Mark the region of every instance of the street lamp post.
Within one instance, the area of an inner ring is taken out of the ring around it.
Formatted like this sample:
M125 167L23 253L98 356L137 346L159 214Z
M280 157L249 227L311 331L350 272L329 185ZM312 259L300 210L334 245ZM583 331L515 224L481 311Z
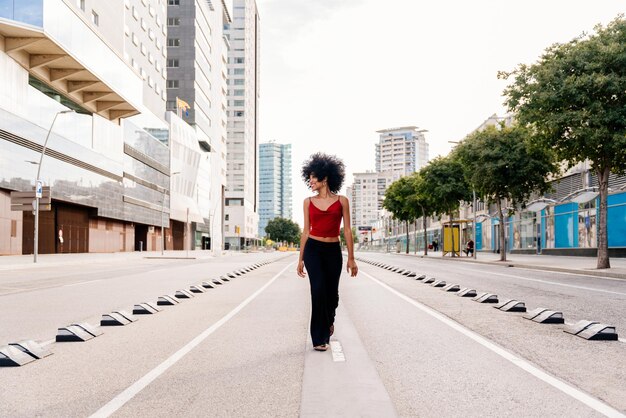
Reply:
M72 110L63 110L57 112L54 117L45 139L40 157L35 183L36 194L35 199L35 213L34 236L34 263L37 263L38 249L38 241L39 219L39 206L40 196L37 190L40 180L41 167L43 159L47 146L48 141L54 125L57 118L59 114L71 113L75 112Z

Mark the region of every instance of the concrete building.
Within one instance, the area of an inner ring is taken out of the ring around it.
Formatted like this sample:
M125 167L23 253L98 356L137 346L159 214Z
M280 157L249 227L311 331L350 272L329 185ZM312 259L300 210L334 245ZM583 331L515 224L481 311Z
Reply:
M39 170L39 179L51 189L51 205L40 213L38 241L40 253L71 252L106 252L159 249L160 226L169 224L170 150L145 129L168 130L163 97L156 87L164 82L162 73L157 80L157 41L164 39L162 21L163 3L140 1L113 2L44 0L27 1L4 1L0 10L0 155L0 254L30 254L34 247L34 216L30 210L16 211L11 206L10 191L32 191ZM132 43L132 32L137 32L138 46ZM140 30L133 24L135 10ZM45 143L47 147L45 158L41 155ZM163 62L163 53L160 49L158 61Z
M228 89L228 127L227 182L225 201L225 240L232 248L240 248L256 244L258 237L258 176L259 172L258 161L259 142L258 137L259 83L260 69L259 17L255 0L233 0L232 24L227 27L226 32L231 46L228 61L229 84Z
M51 210L40 213L39 252L119 251L198 248L222 249L223 205L226 184L227 68L229 42L224 35L224 27L230 24L230 15L223 1L133 0L106 2L91 0L43 0L27 1L8 0L0 3L0 98L0 255L33 252L33 214L29 211L12 211L9 196L11 191L28 191L32 189L43 144L50 133L46 155L41 166L41 180L52 187ZM174 113L176 96L191 104L189 112L179 117Z
M223 1L209 1L197 0L187 1L169 0L167 8L167 60L165 65L167 69L167 110L177 111L176 99L179 98L189 104L191 108L181 113L181 118L195 130L196 144L187 143L199 156L197 171L198 175L191 199L178 199L173 201L182 203L171 215L175 220L186 221L186 207L196 207L201 219L191 225L194 248L221 250L223 241L222 230L224 192L226 185L226 166L227 116L226 111L227 67L229 42L224 35L224 27L230 24L230 15ZM179 170L173 163L173 171Z
M265 229L269 221L277 217L291 219L293 214L292 209L292 205L291 144L278 144L274 142L260 144L259 153L259 237L266 236Z
M373 172L369 171L364 173L354 173L354 181L350 187L351 218L352 226L356 227L360 242L370 235L359 232L359 227L372 227L382 216L385 211L382 205L387 187L393 182L393 176L391 172Z
M417 171L426 165L429 159L429 149L424 134L425 130L421 130L414 126L409 126L376 131L380 134L378 144L375 144L376 154L376 172L388 171L392 173L394 180Z

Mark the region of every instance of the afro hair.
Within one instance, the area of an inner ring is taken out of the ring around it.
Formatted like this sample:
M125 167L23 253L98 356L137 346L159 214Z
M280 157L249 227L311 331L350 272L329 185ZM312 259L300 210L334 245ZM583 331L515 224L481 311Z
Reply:
M320 181L327 179L327 184L329 191L335 194L339 192L343 184L345 175L345 166L342 160L335 156L319 152L312 155L304 163L301 170L302 178L307 186L310 188L310 176L312 175Z

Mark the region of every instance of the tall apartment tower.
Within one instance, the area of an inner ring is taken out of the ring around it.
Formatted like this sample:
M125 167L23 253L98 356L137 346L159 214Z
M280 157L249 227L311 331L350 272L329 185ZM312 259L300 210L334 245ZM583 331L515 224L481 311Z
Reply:
M380 134L379 139L379 143L375 145L376 149L376 172L388 171L392 173L394 180L417 171L426 165L429 159L428 152L428 146L424 134L425 130L421 130L414 126L409 126L376 131Z
M291 144L278 144L274 142L260 144L259 153L259 236L266 236L265 229L269 221L277 217L291 219L292 215L292 194L291 157Z
M199 156L198 171L196 188L191 194L204 222L193 222L192 229L194 248L221 250L223 241L222 229L224 191L226 187L227 116L226 111L227 65L229 43L224 34L224 28L230 24L230 16L224 1L188 0L168 0L167 13L167 110L177 111L177 98L189 104L190 108L181 112L181 118L194 128L197 142L191 145L191 154ZM173 182L185 182L183 177L174 177Z
M225 240L231 247L240 248L253 244L258 235L258 152L259 148L258 133L259 87L260 64L259 17L255 0L233 0L232 23L226 30L230 45L228 64L228 125L227 184L225 200Z
M351 216L352 226L356 227L363 226L371 226L378 220L383 209L382 204L384 200L386 190L391 184L393 180L391 171L379 172L370 172L361 173L354 173L354 181L350 189Z

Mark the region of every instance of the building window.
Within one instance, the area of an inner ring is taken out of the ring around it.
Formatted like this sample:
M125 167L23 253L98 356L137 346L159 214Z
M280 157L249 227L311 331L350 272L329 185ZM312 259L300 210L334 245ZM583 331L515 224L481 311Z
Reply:
M234 59L234 63L239 64L245 63L244 62L244 57L237 57L235 58Z
M234 90L234 91L233 95L236 96L244 96L244 90Z
M179 80L168 80L167 83L167 87L168 89L179 88Z
M233 74L238 75L243 75L245 71L245 69L243 68L235 68L233 72Z
M244 85L245 81L244 79L234 79L234 85Z
M179 66L179 59L168 59L167 62L167 67L170 68L178 68Z
M166 109L169 110L175 110L176 108L176 102L172 100L168 100L167 102L166 100Z
M225 214L225 220L228 221L229 219L229 214Z
M99 24L99 16L96 12L92 11L92 21L94 25L98 26Z
M180 4L180 0L168 0L168 5L171 6L179 6Z
M234 116L239 117L243 117L244 115L244 111L235 111L234 114Z
M168 41L168 47L179 47L180 45L180 39L178 38L169 38Z
M245 101L243 100L234 100L234 106L245 106Z
M167 21L167 25L170 26L179 26L180 24L180 18L178 17L174 17L172 18L168 18Z

